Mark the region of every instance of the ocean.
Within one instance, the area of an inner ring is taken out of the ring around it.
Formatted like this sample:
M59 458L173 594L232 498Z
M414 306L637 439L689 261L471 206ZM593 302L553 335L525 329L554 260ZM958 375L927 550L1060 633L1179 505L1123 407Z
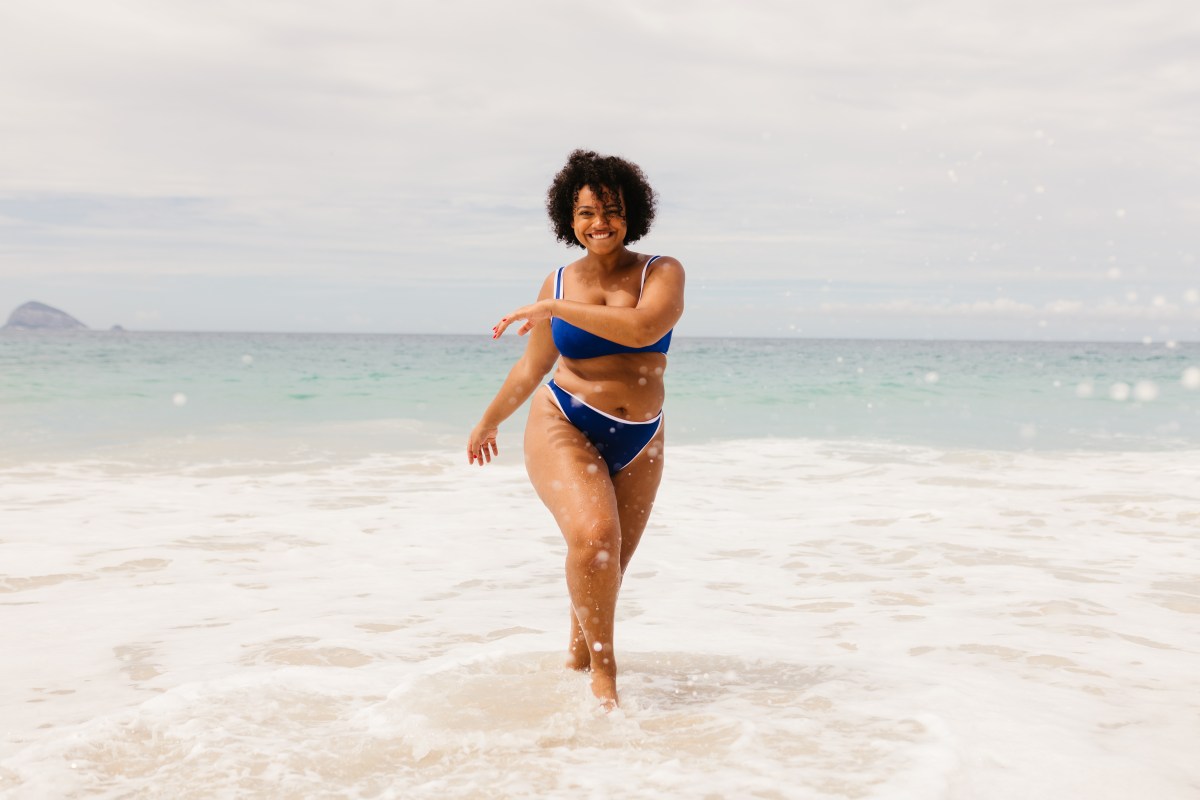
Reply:
M248 443L341 451L397 452L458 446L524 345L515 335L494 342L487 336L144 333L83 333L0 335L0 392L1 458L73 457L145 449L148 453L228 440L230 456L241 457ZM1188 343L1131 344L732 339L679 339L674 343L667 378L667 411L673 445L767 438L841 439L1009 450L1173 450L1194 448L1200 441L1200 345ZM508 428L520 431L521 414Z
M41 335L0 333L0 630L0 797L393 798L555 797L964 798L1194 798L1200 790L1200 676L1200 344L676 339L667 371L667 470L654 514L622 590L616 627L622 709L599 714L584 678L561 669L567 634L562 538L526 481L520 451L523 410L501 427L499 459L483 469L466 465L465 436L521 349L516 337L81 332Z

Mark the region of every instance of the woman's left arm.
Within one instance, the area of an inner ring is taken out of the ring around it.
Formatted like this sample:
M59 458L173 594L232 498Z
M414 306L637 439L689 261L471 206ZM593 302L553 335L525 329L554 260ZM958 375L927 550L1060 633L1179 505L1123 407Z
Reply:
M638 305L631 308L600 305L548 298L517 309L502 319L495 329L494 338L498 338L510 325L519 320L525 321L518 330L518 335L526 335L538 321L557 317L591 333L629 347L644 347L656 342L675 326L683 313L685 274L679 261L670 257L662 257L656 261L648 275Z

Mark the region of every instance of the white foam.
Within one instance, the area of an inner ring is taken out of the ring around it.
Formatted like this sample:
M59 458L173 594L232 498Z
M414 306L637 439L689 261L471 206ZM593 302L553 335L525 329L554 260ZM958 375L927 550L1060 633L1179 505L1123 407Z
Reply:
M1200 693L1194 666L1200 597L1198 453L1021 454L802 441L756 442L668 448L667 475L654 516L622 589L616 640L623 707L613 715L598 714L584 678L560 668L567 634L561 539L511 452L484 470L437 453L339 460L197 465L170 472L145 463L63 463L6 469L0 475L0 623L8 638L1 687L0 792L12 797L253 796L435 797L780 795L813 797L952 798L1184 796L1200 777L1192 755Z

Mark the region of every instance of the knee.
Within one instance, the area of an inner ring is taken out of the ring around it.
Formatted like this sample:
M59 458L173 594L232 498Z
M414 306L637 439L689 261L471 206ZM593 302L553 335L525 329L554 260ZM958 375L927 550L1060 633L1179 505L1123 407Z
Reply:
M570 537L570 544L568 548L568 560L573 566L591 571L608 569L619 570L620 552L620 526L617 520L597 520L583 526Z

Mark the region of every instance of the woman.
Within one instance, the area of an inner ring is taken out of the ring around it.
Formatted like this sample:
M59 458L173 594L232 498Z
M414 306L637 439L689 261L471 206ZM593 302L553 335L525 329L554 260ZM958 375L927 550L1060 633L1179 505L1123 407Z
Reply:
M675 258L639 254L627 248L647 233L654 217L656 197L639 167L623 159L577 149L555 178L547 194L547 209L558 240L585 249L583 257L547 276L536 301L505 316L492 331L495 339L519 321L519 335L529 334L528 345L468 438L468 459L482 466L498 454L497 427L533 394L524 440L526 468L534 488L559 525L567 544L566 574L571 603L568 667L591 672L591 689L606 709L618 705L613 634L615 608L620 582L645 528L663 472L663 374L672 330L683 312L684 270ZM554 377L544 388L540 382L558 362Z

